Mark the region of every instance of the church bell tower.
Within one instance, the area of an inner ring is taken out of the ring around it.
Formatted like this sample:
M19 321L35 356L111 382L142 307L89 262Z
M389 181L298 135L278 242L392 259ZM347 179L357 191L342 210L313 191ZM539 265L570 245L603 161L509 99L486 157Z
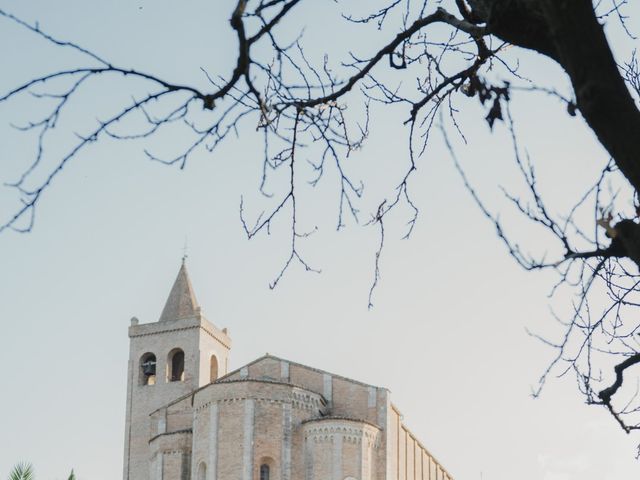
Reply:
M129 328L130 348L127 383L127 401L123 480L150 480L149 466L151 461L149 446L151 426L150 414L161 407L192 392L226 374L228 370L228 358L231 342L226 329L219 329L204 317L197 303L184 259L158 322L141 324L134 317ZM190 451L183 452L184 467L188 470ZM167 427L160 425L155 428L161 432Z

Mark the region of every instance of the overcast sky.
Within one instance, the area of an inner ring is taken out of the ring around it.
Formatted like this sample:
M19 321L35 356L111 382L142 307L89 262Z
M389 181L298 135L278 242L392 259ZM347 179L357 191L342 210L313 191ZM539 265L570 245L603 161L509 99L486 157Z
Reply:
M34 462L39 479L62 479L74 467L80 480L111 480L121 477L129 319L135 315L142 322L156 322L178 269L187 238L189 269L196 294L208 319L231 332L231 368L237 368L266 352L390 389L406 423L458 480L620 480L638 477L640 466L634 458L639 437L627 436L602 409L584 405L571 377L550 381L539 400L530 395L553 353L525 333L525 327L552 337L560 333L549 312L551 274L523 272L511 259L464 189L439 139L429 147L411 184L421 216L411 239L401 240L409 212L400 210L390 219L373 310L366 309L378 238L376 228L354 224L336 234L337 196L331 171L316 190L301 187L302 228L319 230L301 245L306 260L322 274L309 273L295 264L274 291L268 288L288 256L287 217L275 224L272 235L247 240L239 220L240 195L247 197L247 214L255 216L270 203L257 194L262 149L248 124L244 141L229 141L213 154L198 152L183 171L148 161L136 145L108 142L91 147L69 165L43 197L32 234L0 234L0 362L3 374L0 402L0 479L21 459ZM200 67L224 75L231 71L234 43L227 21L234 2L143 0L86 1L0 0L1 7L66 39L73 39L124 66L134 66L181 83L204 82ZM516 94L512 104L521 140L538 164L549 195L563 198L585 184L607 158L580 118L569 117L560 103L543 95ZM511 152L507 132L499 125L492 134L483 120L483 111L470 101L461 118L469 146L456 142L460 156L474 181L492 200L498 183L510 183ZM0 94L30 76L79 58L51 47L4 19L0 19ZM354 157L360 174L378 195L391 195L392 187L381 180L407 153L404 112L374 116L369 142ZM14 181L32 157L33 143L6 125L34 114L32 101L0 104L0 182ZM324 50L341 50L352 41L349 30L327 25L320 1L313 10L300 10L296 29L306 23L310 54L320 58ZM128 97L127 83L112 82L67 115L70 128L79 131L119 99ZM522 55L523 71L565 91L567 83L559 69L540 57ZM17 206L13 191L0 189L0 213L5 220ZM156 142L157 151L169 151L182 140L177 132ZM361 39L362 45L391 37L391 32ZM527 234L528 245L546 241ZM64 146L53 143L51 153Z

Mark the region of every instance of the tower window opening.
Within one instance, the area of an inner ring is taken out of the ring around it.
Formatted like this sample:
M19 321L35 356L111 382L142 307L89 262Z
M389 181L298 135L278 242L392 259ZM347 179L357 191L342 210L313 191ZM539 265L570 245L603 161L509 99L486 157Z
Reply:
M219 374L218 369L218 361L216 356L212 355L210 359L210 382L214 382L218 378Z
M140 385L154 385L156 382L156 356L152 353L146 353L141 357L140 364Z
M168 369L168 373L167 377L170 382L184 381L184 360L185 362L184 352L180 349L175 349L170 352L167 365Z
M263 463L260 467L260 480L270 480L270 469L269 465Z

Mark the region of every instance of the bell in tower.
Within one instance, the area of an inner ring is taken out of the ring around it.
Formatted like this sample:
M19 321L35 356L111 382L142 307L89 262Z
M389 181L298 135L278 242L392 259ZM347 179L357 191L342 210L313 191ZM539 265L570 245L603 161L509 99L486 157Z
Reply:
M141 377L144 385L154 385L156 382L156 358L154 354L150 353L142 357L141 366Z

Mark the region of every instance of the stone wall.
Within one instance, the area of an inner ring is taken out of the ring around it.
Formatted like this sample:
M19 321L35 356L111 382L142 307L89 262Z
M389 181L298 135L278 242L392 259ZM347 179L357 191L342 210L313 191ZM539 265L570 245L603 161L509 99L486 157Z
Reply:
M387 459L388 465L387 480L449 480L453 478L446 470L401 421L402 415L392 404L388 421L388 452Z

